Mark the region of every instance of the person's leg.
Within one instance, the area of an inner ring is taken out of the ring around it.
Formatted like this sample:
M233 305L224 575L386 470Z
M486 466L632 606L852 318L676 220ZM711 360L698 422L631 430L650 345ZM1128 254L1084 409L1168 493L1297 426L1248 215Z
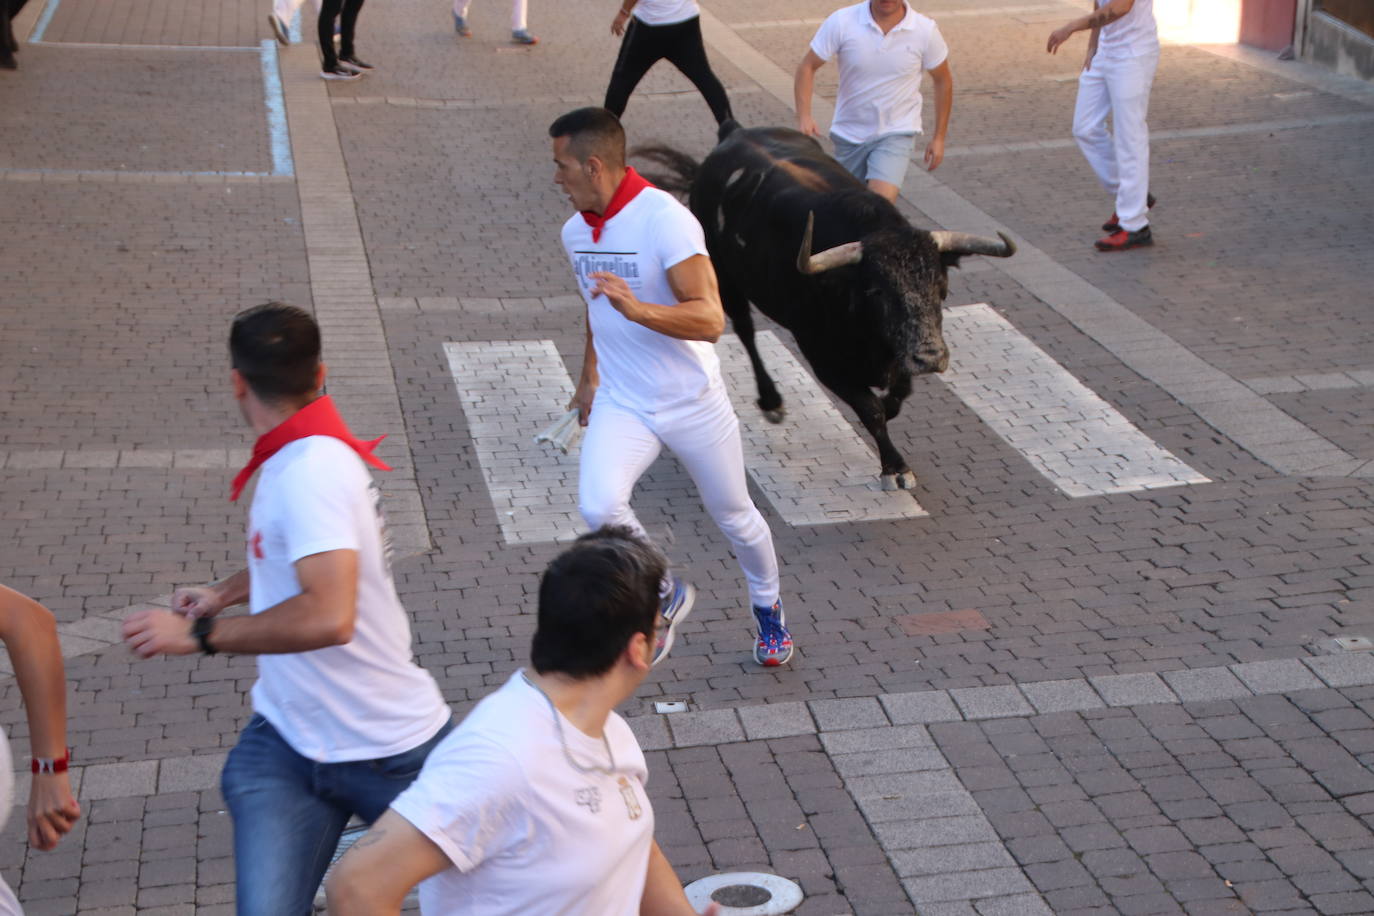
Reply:
M1106 128L1106 120L1111 108L1105 72L1109 65L1105 60L1098 59L1093 61L1089 69L1081 73L1073 118L1073 136L1084 156L1105 189L1114 194L1118 186L1118 172L1112 137Z
M598 399L594 404L581 448L579 467L579 509L587 525L593 530L607 524L625 525L641 536L648 537L629 504L632 488L662 450L660 441L641 418L631 412Z
M609 81L603 106L619 117L623 115L630 96L649 69L663 56L660 27L648 26L631 16Z
M521 32L527 30L527 22L528 0L512 0L512 12L511 27L513 32Z
M756 607L772 607L779 599L779 571L770 529L749 495L738 421L723 387L710 391L691 406L668 412L656 418L655 432L680 460L696 485L707 511L730 542L747 581L751 604Z
M691 81L706 101L718 125L732 117L730 105L725 89L710 67L703 44L699 17L694 17L686 21L664 27L671 30L665 57Z
M323 793L370 824L376 821L387 809L395 798L414 781L431 751L453 730L455 724L451 719L430 739L413 749L382 759L325 765L320 768L320 780Z
M354 43L356 24L357 19L365 0L343 0L341 16L341 30L339 52L339 56L344 59L351 60L355 58L355 47Z
M254 715L226 760L220 786L234 826L237 913L241 916L310 916L314 897L350 813L315 794L313 762L296 753L264 718Z
M322 59L322 71L328 73L338 67L338 61L333 39L334 33L334 26L340 15L344 0L323 0L317 20L317 38L319 43Z
M1119 177L1116 195L1116 210L1119 225L1128 232L1136 232L1148 224L1147 205L1149 182L1149 134L1147 120L1149 97L1157 61L1157 54L1145 57L1119 61L1108 74L1106 82L1112 111L1114 151Z
M834 147L836 160L840 162L848 171L861 181L865 181L867 177L867 156L870 146L866 143L853 143L831 132L830 138Z
M895 133L881 136L870 142L865 168L868 187L888 200L895 201L899 193L913 153L915 142L915 134Z

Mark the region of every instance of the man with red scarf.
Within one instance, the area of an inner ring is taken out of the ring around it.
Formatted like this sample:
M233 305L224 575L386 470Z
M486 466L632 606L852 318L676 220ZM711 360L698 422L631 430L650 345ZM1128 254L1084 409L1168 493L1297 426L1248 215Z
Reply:
M709 513L730 542L746 578L755 626L754 659L763 666L783 665L794 651L779 594L779 574L770 529L748 494L738 422L724 385L713 345L724 329L725 317L702 229L690 212L672 196L652 186L625 164L625 135L617 116L603 108L582 108L559 117L550 127L557 183L578 211L563 227L562 240L587 307L587 329L583 370L571 403L587 430L580 459L579 509L588 526L620 525L648 538L628 503L634 485L666 444L691 476ZM695 591L673 574L663 582L663 617L655 662L669 651L675 630L692 606Z
M258 655L259 677L252 690L254 714L226 760L221 788L234 822L238 913L242 916L297 916L308 911L346 822L355 814L372 823L415 778L430 750L452 729L451 713L432 677L413 662L409 622L391 578L377 489L363 462L387 470L371 453L377 443L355 440L329 398L318 394L325 377L318 326L308 312L282 303L267 303L236 315L230 335L231 383L245 421L258 435L251 462L234 479L231 498L236 499L253 472L262 469L249 514L246 569L212 585L176 589L172 611L152 610L132 614L123 625L126 642L140 656L227 652ZM225 607L248 602L249 615L217 617Z

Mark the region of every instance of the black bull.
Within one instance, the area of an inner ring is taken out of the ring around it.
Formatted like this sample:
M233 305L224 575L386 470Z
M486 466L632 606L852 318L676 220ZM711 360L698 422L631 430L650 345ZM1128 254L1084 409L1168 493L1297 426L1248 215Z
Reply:
M930 232L912 227L889 201L869 190L809 137L785 128L741 128L727 120L718 146L700 163L667 147L645 147L634 152L673 170L673 177L654 176L669 189L689 192L689 207L701 224L719 280L722 303L752 363L758 390L758 405L771 422L782 420L784 404L756 349L750 303L791 332L818 379L854 410L878 446L884 489L913 487L916 479L888 436L887 426L912 390L912 376L946 370L950 356L942 334L941 305L948 292L947 270L968 253L1008 257L1017 249L1001 232L999 240L949 232Z

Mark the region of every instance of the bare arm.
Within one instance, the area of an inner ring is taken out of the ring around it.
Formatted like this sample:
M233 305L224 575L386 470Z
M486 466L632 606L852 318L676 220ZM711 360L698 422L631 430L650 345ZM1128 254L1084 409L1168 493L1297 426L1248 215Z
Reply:
M629 319L659 333L681 340L715 342L724 330L725 320L714 269L709 259L703 255L693 255L667 269L668 284L678 302L674 306L640 302L622 278L607 272L596 272L588 275L598 283L592 290L592 295L606 295L616 309Z
M328 912L333 916L390 916L399 913L406 894L419 882L450 867L452 863L437 845L396 812L388 809L338 862L327 883Z
M31 753L34 757L61 758L66 754L66 681L55 620L50 612L40 604L13 590L0 585L0 640L4 641L24 703L30 734ZM67 772L33 775L28 808L29 845L41 850L53 850L61 837L70 831L80 815L80 808L71 791Z
M698 916L688 901L681 884L672 867L655 840L651 848L644 891L641 899L640 916ZM718 912L718 907L713 902L705 912L706 916L712 916Z
M219 582L204 586L178 588L174 593L171 605L175 611L190 617L214 616L225 608L248 602L250 593L250 573L245 569Z
M611 27L611 31L613 35L619 36L624 34L627 23L638 0L622 0L620 7L613 20Z
M1096 31L1126 15L1133 7L1135 0L1110 0L1083 17L1073 20L1051 33L1047 43L1047 51L1052 54L1074 33L1080 31L1094 30L1093 43L1092 48L1096 48Z
M587 426L599 380L593 334L588 315L586 329L583 364L577 387L567 409L578 408L580 425Z
M812 103L814 92L814 80L816 71L826 63L809 48L806 54L796 69L794 77L794 100L797 117L798 129L805 134L818 137L821 135L812 115Z
M355 620L358 567L357 550L339 549L304 557L294 564L302 592L260 613L219 619L209 639L216 651L256 654L296 653L348 643L352 638ZM191 619L177 612L154 610L135 613L125 620L123 630L126 643L141 657L147 658L157 654L189 654L200 650L197 640L191 636Z
M924 158L928 170L933 171L939 166L943 159L946 137L952 109L953 91L953 80L947 59L938 66L928 71L933 82L936 105L936 123L932 138L925 151Z

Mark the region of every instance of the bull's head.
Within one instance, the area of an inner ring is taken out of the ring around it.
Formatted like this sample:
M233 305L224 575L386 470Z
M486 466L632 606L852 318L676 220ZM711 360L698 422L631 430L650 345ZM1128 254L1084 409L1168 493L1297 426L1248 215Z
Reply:
M797 260L797 268L803 274L814 275L843 266L865 264L865 243L874 246L870 259L875 262L864 270L874 275L866 281L867 298L887 315L884 331L898 352L905 354L911 371L917 374L946 371L950 354L943 339L941 305L948 291L946 268L957 263L960 256L976 254L1007 258L1017 250L1011 239L999 231L1000 240L960 233L940 231L928 233L910 228L881 230L864 237L865 241L849 242L815 254L811 253L815 214L809 213Z

